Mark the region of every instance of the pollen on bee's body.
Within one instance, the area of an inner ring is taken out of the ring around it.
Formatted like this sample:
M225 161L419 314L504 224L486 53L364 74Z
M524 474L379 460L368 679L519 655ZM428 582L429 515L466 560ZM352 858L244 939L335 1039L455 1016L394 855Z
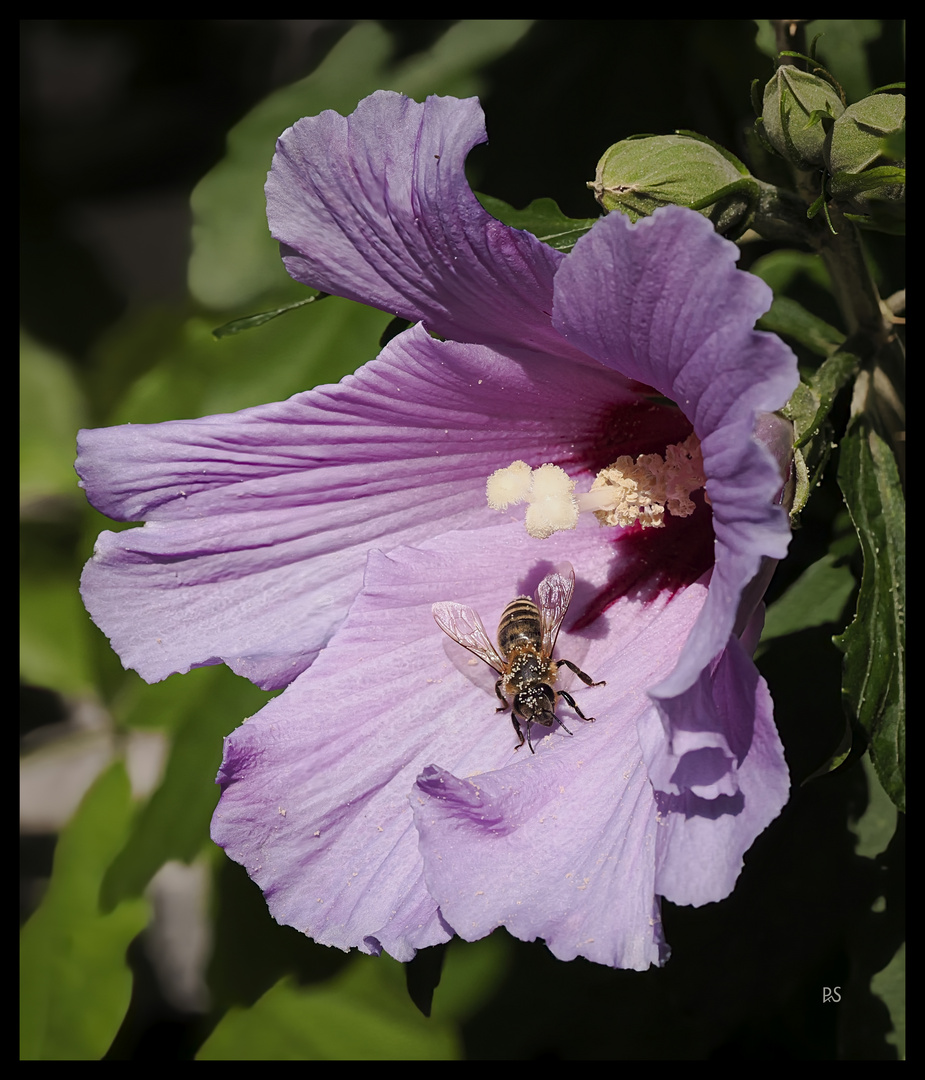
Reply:
M684 442L667 446L664 457L657 454L644 454L635 459L628 455L622 456L599 473L588 492L574 495L575 482L558 466L548 463L532 471L524 461L517 461L505 469L499 469L489 477L486 490L490 508L504 510L515 503L528 502L525 523L529 536L544 539L556 532L576 528L579 512L592 511L602 525L626 527L639 521L643 528L664 526L664 514L681 517L690 516L696 508L690 494L704 487L706 480L699 441L693 432Z

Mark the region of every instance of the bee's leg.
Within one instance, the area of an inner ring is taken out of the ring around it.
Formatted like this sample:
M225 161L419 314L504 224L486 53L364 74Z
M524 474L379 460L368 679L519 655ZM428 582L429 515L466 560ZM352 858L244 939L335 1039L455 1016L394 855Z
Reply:
M504 682L504 676L495 683L495 691L497 696L502 703L501 707L497 708L495 712L506 712L509 707L507 700L504 695L501 688Z
M561 659L556 662L558 667L564 665L574 672L587 686L597 686L606 685L605 681L594 682L592 678L582 671L572 662L565 659Z
M565 691L559 690L558 692L559 696L563 697L580 718L588 722L594 722L595 718L593 717L586 717L582 712L570 694ZM591 684L594 685L601 685L599 684Z
M525 743L525 737L516 715L512 711L512 723L519 738L519 742L514 751L521 749L519 748ZM532 741L529 740L529 725L528 723L527 734L527 739L531 752L536 753L532 745Z

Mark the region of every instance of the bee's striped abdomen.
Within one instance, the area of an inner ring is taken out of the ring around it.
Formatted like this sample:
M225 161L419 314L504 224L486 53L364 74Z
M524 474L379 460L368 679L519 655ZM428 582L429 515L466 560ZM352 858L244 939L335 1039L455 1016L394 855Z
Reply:
M539 651L542 644L542 626L538 606L528 597L519 597L509 603L502 614L498 629L498 644L503 657L509 657L515 648L528 645Z

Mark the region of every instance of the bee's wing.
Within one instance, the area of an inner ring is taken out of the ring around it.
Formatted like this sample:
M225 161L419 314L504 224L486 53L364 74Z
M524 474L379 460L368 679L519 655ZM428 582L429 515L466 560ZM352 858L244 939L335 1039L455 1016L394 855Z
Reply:
M561 624L568 608L574 589L575 579L573 567L568 563L561 563L556 571L546 576L537 587L536 600L540 614L542 629L542 645L545 655L551 656Z
M452 602L439 602L432 605L432 612L438 625L447 635L470 651L501 674L503 674L504 662L492 644L477 613L470 607Z

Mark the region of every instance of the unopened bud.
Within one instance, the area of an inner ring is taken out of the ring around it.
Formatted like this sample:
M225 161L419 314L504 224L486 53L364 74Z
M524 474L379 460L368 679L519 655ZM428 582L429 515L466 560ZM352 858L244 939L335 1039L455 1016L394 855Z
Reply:
M827 153L827 165L831 174L830 193L849 216L863 225L883 231L900 233L904 230L905 166L888 152L886 140L899 135L905 123L905 96L898 94L874 94L849 107L834 124Z
M857 173L872 166L884 153L884 140L901 131L905 121L905 96L901 94L874 94L848 107L833 125L827 152L827 166L830 173L845 171Z
M634 220L651 214L662 205L676 204L697 210L712 221L717 231L725 235L740 236L751 222L757 202L758 187L745 166L733 155L704 137L689 133L633 138L618 143L608 149L598 163L595 180L587 184L606 211L618 210Z
M763 112L760 123L766 137L773 148L795 167L805 171L823 166L828 133L834 122L844 111L844 105L838 92L830 83L820 76L808 73L789 65L780 66L764 89Z

